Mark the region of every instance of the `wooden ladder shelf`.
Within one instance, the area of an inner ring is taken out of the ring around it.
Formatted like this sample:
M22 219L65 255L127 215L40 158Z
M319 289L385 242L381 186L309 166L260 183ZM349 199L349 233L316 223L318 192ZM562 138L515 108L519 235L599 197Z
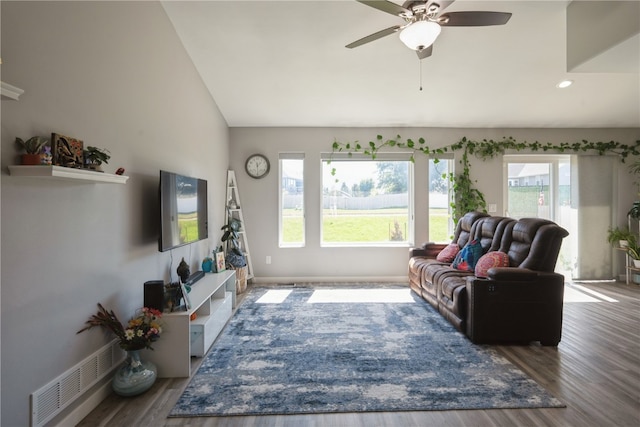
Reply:
M232 218L239 220L241 223L241 228L238 233L240 246L246 260L247 266L247 281L254 277L252 264L244 220L242 210L242 205L240 201L240 197L234 170L229 170L227 174L227 191L226 195L227 207L226 205L227 211L225 214Z

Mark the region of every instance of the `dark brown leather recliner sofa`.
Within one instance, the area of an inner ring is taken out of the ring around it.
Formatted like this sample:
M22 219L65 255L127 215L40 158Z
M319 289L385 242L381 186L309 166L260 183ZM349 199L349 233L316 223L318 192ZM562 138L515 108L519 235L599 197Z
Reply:
M476 277L474 272L455 269L448 263L436 261L436 256L448 245L431 243L410 250L409 277L411 289L432 305L451 323L475 343L526 343L539 340L542 345L556 346L561 340L564 285L564 276L553 272L563 239L569 233L553 222L537 218L516 219L490 216L479 212L469 212L462 217L457 225L453 241L461 248L474 239L481 243L483 253L498 251L508 254L509 267L495 267L489 269L486 278Z

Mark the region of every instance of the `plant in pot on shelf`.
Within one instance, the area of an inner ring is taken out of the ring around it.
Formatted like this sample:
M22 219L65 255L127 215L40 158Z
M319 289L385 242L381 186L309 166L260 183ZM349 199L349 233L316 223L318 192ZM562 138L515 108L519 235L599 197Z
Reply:
M34 136L25 141L20 138L16 137L15 141L26 153L21 155L21 164L26 165L41 165L41 157L40 155L43 148L48 142L49 140L46 138L38 136Z
M629 246L626 248L626 252L628 256L632 258L633 262L635 268L640 268L640 245L635 241L633 242L629 242Z
M99 311L86 321L87 326L77 332L77 334L97 326L110 331L118 338L120 347L127 352L126 362L116 373L112 383L113 391L122 396L132 396L140 394L149 389L157 379L157 369L153 363L141 360L139 352L144 348L153 350L151 344L157 340L162 332L161 318L163 313L155 309L144 307L124 326L119 320L113 311L108 311L98 302Z
M617 244L620 248L624 248L628 247L631 242L635 243L636 239L634 234L630 232L627 228L622 228L617 227L613 228L609 228L607 238L612 247L616 247Z
M221 241L225 244L227 250L225 256L226 264L233 268L238 268L246 266L246 260L241 248L239 241L239 233L241 229L241 220L234 218L229 215L228 223L224 225L220 230L224 231Z
M108 164L108 161L111 157L108 150L104 149L100 149L92 146L88 146L83 152L84 156L84 160L85 166L89 169L99 172L103 172L102 167L102 163Z
M634 201L631 208L628 212L627 215L633 219L638 220L640 220L640 201Z

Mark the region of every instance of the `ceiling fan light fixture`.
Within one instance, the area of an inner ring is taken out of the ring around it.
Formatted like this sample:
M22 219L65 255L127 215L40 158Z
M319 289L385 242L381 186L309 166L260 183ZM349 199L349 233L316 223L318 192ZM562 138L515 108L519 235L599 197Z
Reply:
M418 21L409 25L402 30L399 35L400 40L409 48L418 51L427 48L433 44L441 32L441 28L438 23L431 21Z

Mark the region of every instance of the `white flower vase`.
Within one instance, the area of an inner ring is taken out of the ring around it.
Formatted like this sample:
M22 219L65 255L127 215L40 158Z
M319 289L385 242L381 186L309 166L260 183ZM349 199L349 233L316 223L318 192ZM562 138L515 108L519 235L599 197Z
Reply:
M640 260L634 259L633 262L634 267L636 268L640 268Z

